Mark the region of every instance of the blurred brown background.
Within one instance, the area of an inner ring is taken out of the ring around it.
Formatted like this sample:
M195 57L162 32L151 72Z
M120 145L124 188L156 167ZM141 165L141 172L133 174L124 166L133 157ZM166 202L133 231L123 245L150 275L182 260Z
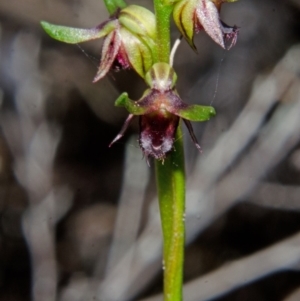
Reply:
M91 83L100 59L101 41L88 42L77 46L60 43L49 38L40 27L39 20L76 27L92 27L107 19L107 14L101 0L58 0L0 0L0 123L0 301L88 301L162 300L161 230L156 198L153 164L148 168L137 143L137 122L133 123L123 139L109 150L108 145L118 132L127 115L125 110L114 107L114 101L121 92L128 91L131 99L138 99L145 88L144 83L130 71L112 72L97 84ZM221 49L203 32L196 36L197 55L183 40L176 54L174 66L179 77L177 89L186 102L213 105L218 115L207 123L193 125L204 154L199 154L185 131L187 183L187 243L185 269L185 301L210 300L227 301L300 300L300 144L300 0L241 0L236 3L222 5L222 18L227 24L241 27L237 45L228 52ZM129 2L142 5L152 10L152 1ZM175 26L171 38L179 37Z

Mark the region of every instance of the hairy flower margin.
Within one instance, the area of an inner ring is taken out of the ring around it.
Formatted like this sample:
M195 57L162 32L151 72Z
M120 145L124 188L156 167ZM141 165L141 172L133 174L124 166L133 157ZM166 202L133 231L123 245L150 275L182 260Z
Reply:
M149 156L159 160L164 160L167 154L172 151L179 120L182 119L186 125L193 141L199 151L201 151L190 121L206 121L215 115L215 109L209 106L189 105L181 100L175 88L177 76L173 68L167 63L157 63L156 42L156 23L154 14L141 6L133 5L127 6L120 0L121 5L116 5L112 2L109 10L112 15L108 20L93 28L87 29L74 28L51 24L42 20L41 24L44 29L52 38L66 43L75 44L100 38L104 38L100 65L93 82L100 80L112 69L123 69L132 68L144 79L149 87L138 101L129 100L127 93L122 93L114 105L125 107L130 113L119 133L109 146L111 146L123 136L130 122L135 115L139 116L140 129L139 144L148 162ZM173 14L175 23L191 47L195 49L193 41L194 34L204 29L213 40L223 48L229 50L237 42L238 30L236 26L230 27L220 20L219 13L223 2L234 2L238 0L166 0L174 5Z

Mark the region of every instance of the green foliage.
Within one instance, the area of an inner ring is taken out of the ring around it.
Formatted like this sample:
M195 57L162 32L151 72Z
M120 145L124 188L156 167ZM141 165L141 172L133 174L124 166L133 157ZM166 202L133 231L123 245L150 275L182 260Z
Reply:
M91 40L96 39L102 38L115 29L115 22L108 22L101 27L102 28L97 27L89 29L85 29L75 28L52 24L45 21L41 21L41 25L47 34L54 39L66 43L75 44Z

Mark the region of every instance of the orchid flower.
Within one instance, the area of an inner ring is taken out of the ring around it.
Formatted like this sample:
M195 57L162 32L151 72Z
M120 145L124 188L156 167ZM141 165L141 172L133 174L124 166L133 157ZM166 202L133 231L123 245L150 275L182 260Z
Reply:
M131 5L118 10L106 21L93 28L87 29L74 28L51 24L42 20L41 24L45 31L53 38L66 43L75 44L100 38L104 38L101 60L98 70L93 82L96 82L104 77L108 73L110 69L119 68L119 65L122 69L133 68L143 78L146 72L150 69L153 63L153 48L156 33L155 26L155 17L152 12L140 6L135 5Z
M208 120L215 115L215 109L209 106L189 105L182 101L175 88L177 76L173 68L168 63L155 63L145 76L145 80L149 87L141 98L137 101L130 100L127 93L123 93L115 102L115 106L124 106L130 113L123 126L120 132L111 143L110 146L121 138L124 134L130 122L135 115L139 116L140 131L139 138L139 144L147 160L149 156L159 160L164 160L168 152L172 151L176 131L181 117L187 127L193 141L198 150L201 151L201 148L196 138L190 121L204 121Z
M219 11L220 13L221 5L225 2L233 2L238 0L181 0L175 3L173 14L174 20L181 33L192 47L195 49L193 41L194 33L198 33L200 30L204 29L209 36L218 44L223 48L228 50L236 44L238 33L238 27L236 26L230 27L220 20Z

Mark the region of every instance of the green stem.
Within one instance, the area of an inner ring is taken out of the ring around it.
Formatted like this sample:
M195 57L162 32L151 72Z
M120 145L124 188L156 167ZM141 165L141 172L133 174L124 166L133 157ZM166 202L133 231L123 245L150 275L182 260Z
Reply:
M156 161L156 175L159 201L162 224L164 245L163 259L164 265L164 301L182 301L182 279L183 273L185 226L184 220L185 202L185 183L184 162L184 158L181 127L177 129L176 141L174 145L175 150L168 156L164 162Z
M185 183L184 160L184 155L181 126L177 130L174 146L174 150L167 157L164 162L156 161L156 178L159 202L162 225L164 246L163 254L164 276L164 301L182 301L182 295L183 268L184 252L185 230L184 214L185 208ZM170 17L173 9L172 5L168 5L164 4L163 0L154 0L154 5L156 17L156 25L157 35L156 46L157 62L164 62L169 63L170 49Z
M154 0L154 7L156 18L157 40L156 47L157 45L158 61L160 62L164 62L169 63L170 49L170 17L173 9L173 5L166 5L163 0Z
M113 15L119 7L120 8L125 8L127 5L125 1L123 0L104 0L104 3L110 15Z

